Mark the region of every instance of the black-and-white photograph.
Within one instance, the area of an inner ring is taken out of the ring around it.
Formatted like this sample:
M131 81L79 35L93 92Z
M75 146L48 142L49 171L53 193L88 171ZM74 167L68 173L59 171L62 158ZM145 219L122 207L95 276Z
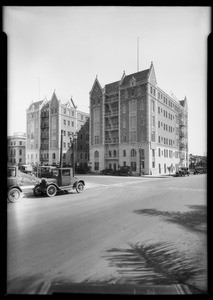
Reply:
M207 223L207 93L208 37L211 32L211 8L207 6L23 6L3 6L3 31L7 38L7 201L7 254L6 295L16 294L88 294L157 295L208 294Z

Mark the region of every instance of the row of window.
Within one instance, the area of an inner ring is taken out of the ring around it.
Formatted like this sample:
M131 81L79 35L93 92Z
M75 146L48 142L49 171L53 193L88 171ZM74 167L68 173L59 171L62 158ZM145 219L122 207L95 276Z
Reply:
M162 128L166 131L173 132L175 131L175 128L167 124L160 121L158 121L158 128L164 127Z
M158 156L160 157L162 156L166 158L174 158L172 157L178 158L179 153L177 152L179 151L175 151L167 149L162 150L161 148L158 148Z
M162 109L162 108L158 106L158 114L164 113L163 114L163 116L170 119L171 120L173 120L175 117L173 114L167 111Z
M10 154L11 156L15 156L16 154L16 149L10 149ZM22 155L23 151L22 153L22 149L19 149L18 151L19 155Z
M71 123L70 120L65 120L64 118L63 123L64 125L68 124L66 125L70 126L70 123L73 128L74 126L74 122L72 121Z
M171 100L164 96L163 95L163 94L158 91L158 94L157 95L159 100L163 100L163 103L171 107L172 108L174 108L175 104ZM156 93L156 89L154 87L150 86L150 92L155 98L157 91Z
M16 146L16 141L11 141L10 145L13 146L13 145ZM18 143L17 141L17 145L23 145L22 142L23 141L19 141Z
M175 140L170 139L160 136L158 136L158 143L164 143L162 144L173 146L175 144Z

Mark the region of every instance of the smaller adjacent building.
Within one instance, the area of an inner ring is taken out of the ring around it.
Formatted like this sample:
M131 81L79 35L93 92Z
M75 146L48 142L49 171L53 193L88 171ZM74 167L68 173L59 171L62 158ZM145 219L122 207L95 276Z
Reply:
M17 165L20 164L25 164L26 162L26 134L21 132L17 132L12 135L13 136L8 136L8 163Z

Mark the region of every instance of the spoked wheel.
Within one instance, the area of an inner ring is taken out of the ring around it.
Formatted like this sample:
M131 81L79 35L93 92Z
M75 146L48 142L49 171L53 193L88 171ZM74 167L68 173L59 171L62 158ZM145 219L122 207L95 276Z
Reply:
M84 190L84 184L82 182L78 182L76 186L76 190L79 194L80 193Z
M13 203L17 201L20 197L21 193L19 190L20 189L14 188L13 188L9 190L8 195L8 201Z
M57 189L55 185L49 185L46 190L47 196L52 197L56 195L57 191Z
M39 188L39 186L35 186L33 190L34 196L38 196L42 195L42 193Z

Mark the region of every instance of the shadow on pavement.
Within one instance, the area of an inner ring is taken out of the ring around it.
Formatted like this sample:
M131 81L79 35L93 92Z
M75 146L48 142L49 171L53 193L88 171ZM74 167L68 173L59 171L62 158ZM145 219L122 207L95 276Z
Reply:
M162 211L161 211L154 209L144 209L132 211L135 213L140 214L145 214L149 215L154 216L164 217L167 222L175 223L182 226L190 230L206 233L207 213L206 206L204 205L188 205L189 209L190 208L195 210L184 212Z
M118 272L125 281L124 283L146 285L159 285L182 284L188 285L193 293L199 293L199 289L192 285L190 287L190 281L195 279L204 272L204 270L195 266L195 262L186 257L184 254L178 251L169 243L161 242L163 243L154 243L148 242L144 244L129 244L130 248L126 249L121 249L115 248L108 250L108 254L106 258L110 261L110 266L118 267Z

